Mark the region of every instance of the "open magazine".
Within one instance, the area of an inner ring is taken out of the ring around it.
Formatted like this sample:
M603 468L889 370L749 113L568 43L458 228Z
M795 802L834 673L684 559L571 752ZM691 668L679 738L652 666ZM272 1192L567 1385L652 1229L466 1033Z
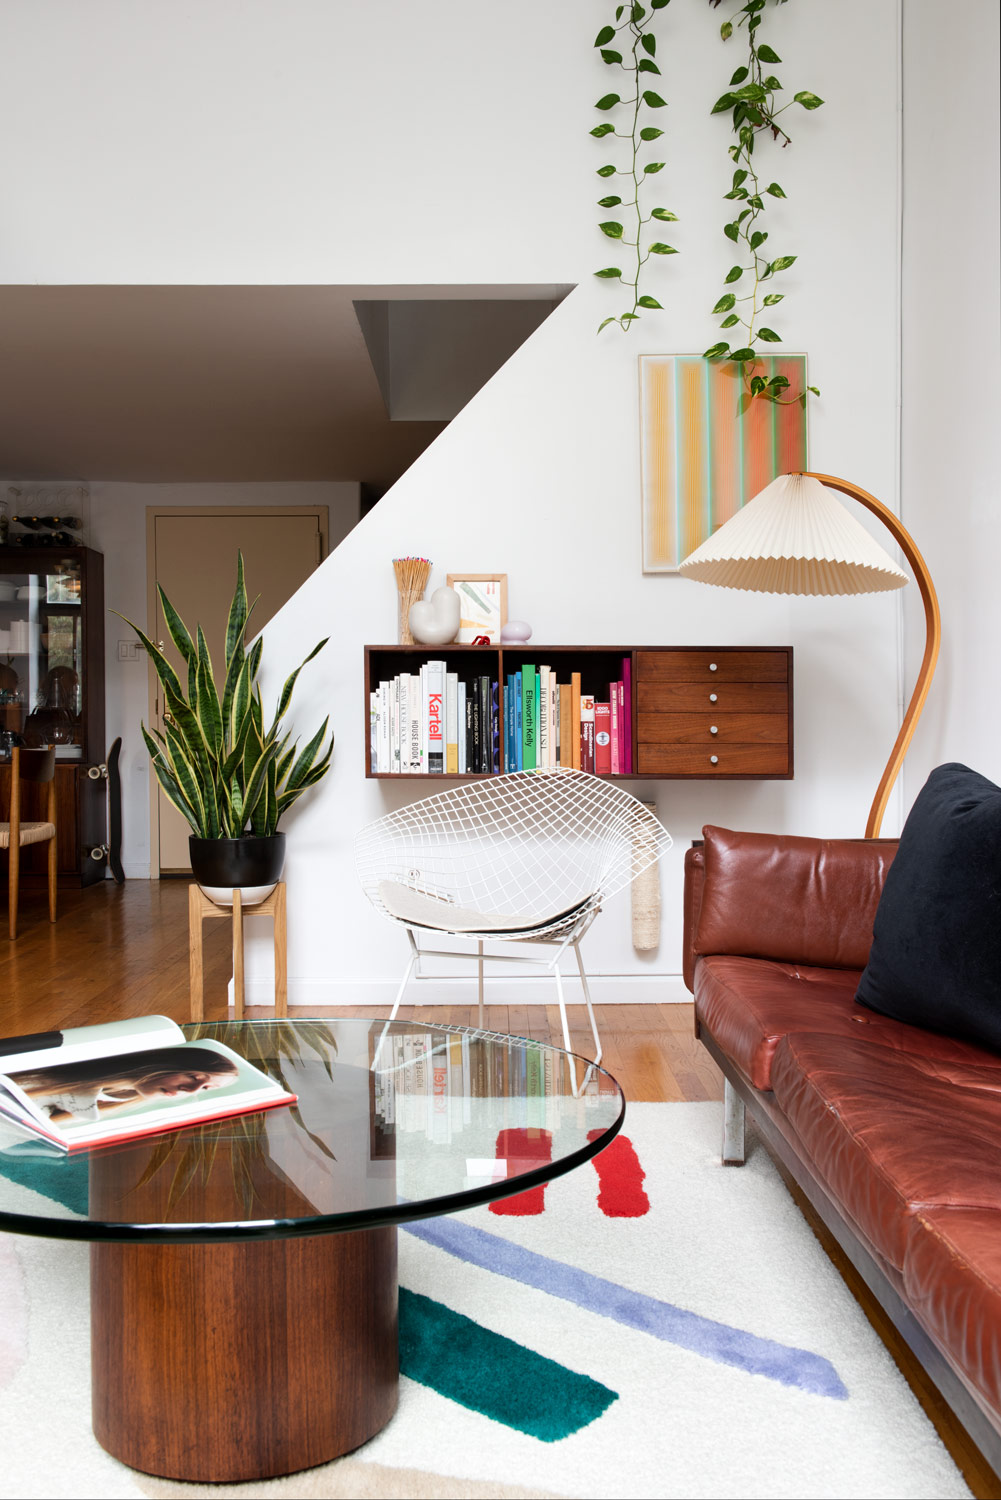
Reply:
M187 1041L179 1026L164 1016L149 1016L115 1023L0 1039L0 1123L13 1126L66 1152L296 1102L297 1098L215 1038Z

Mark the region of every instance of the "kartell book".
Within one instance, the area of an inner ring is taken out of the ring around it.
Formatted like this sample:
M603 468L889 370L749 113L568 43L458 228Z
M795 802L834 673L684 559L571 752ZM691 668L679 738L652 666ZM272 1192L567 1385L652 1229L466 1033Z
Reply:
M93 1147L296 1102L296 1097L215 1038L188 1041L176 1023L163 1016L148 1016L121 1022L0 1039L0 1126L12 1127L22 1139L12 1144L4 1131L3 1149L18 1150L26 1134L64 1152Z

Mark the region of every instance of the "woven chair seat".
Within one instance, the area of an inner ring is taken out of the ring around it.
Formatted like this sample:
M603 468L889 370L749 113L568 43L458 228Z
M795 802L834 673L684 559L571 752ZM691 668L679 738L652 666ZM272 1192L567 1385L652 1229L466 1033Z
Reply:
M56 830L55 825L49 822L21 822L20 827L19 845L23 846L36 843L45 842L56 837ZM0 848L10 848L10 822L0 822Z

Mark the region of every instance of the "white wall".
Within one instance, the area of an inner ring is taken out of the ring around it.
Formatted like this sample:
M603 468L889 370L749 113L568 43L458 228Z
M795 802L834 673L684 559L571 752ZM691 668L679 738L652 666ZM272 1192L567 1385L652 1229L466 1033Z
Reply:
M650 278L666 309L624 336L592 330L620 299L590 274L609 257L596 225L602 149L589 138L591 103L609 84L590 44L609 7L598 0L509 0L502 6L455 0L384 0L374 38L370 8L338 0L220 0L181 9L171 0L93 0L85 7L26 0L0 13L0 54L10 58L5 101L17 142L0 167L0 193L18 230L0 253L0 275L12 280L458 283L581 282L581 286L445 432L269 628L265 671L273 686L321 633L335 640L304 682L296 719L305 729L332 708L338 737L334 772L290 818L290 982L293 999L381 998L402 965L402 945L361 903L351 869L351 838L357 826L414 792L363 781L362 643L392 639L395 617L391 556L417 550L435 558L435 584L449 568L507 569L512 612L535 623L535 640L792 643L796 647L797 775L794 783L661 783L652 790L677 844L664 868L665 918L661 951L642 961L630 949L626 901L607 913L587 942L590 966L613 977L678 973L682 850L704 821L806 832L859 833L897 723L897 605L891 598L800 602L726 593L640 572L636 355L701 350L715 335L710 309L732 258L720 231L729 176L727 120L707 113L739 58L718 40L719 15L699 0L679 0L659 17L666 127L658 199L682 217L670 236L681 252ZM897 14L892 0L803 0L768 12L767 27L790 89L809 87L829 101L818 113L792 112L793 146L768 158L789 199L769 210L772 246L798 257L777 322L793 349L806 349L823 398L811 407L811 462L892 500L897 488ZM88 78L86 110L77 107L79 77ZM43 82L49 109L34 108Z
M327 505L329 512L329 542L334 548L358 518L359 485L345 482L311 483L145 484L99 481L90 483L90 520L88 544L105 555L105 642L107 743L122 735L123 846L122 859L127 878L150 878L149 800L151 779L149 760L140 732L140 721L149 722L146 659L121 663L117 653L118 640L135 640L127 626L109 611L117 610L147 629L147 507Z
M995 0L967 0L944 11L934 0L906 0L903 10L904 105L903 386L902 516L928 560L940 599L943 630L938 673L904 770L908 805L935 764L958 759L1001 783L1001 697L998 693L998 646L1001 641L1001 590L996 579L1001 547L1001 178L999 70L1001 15ZM908 599L908 680L912 682L924 647L920 600Z

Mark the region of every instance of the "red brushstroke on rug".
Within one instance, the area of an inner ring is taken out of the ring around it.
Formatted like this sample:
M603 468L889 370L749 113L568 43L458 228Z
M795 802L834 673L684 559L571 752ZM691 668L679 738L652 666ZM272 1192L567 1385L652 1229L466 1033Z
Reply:
M495 1150L495 1158L508 1161L508 1176L513 1170L523 1172L550 1164L552 1157L551 1132L542 1129L508 1128L499 1132ZM545 1183L528 1191L489 1204L489 1212L501 1216L534 1216L545 1212Z
M649 1213L650 1203L642 1185L646 1177L632 1143L627 1137L620 1135L592 1160L599 1179L598 1206L607 1217L640 1217ZM602 1136L603 1131L591 1131L588 1136L590 1142Z

